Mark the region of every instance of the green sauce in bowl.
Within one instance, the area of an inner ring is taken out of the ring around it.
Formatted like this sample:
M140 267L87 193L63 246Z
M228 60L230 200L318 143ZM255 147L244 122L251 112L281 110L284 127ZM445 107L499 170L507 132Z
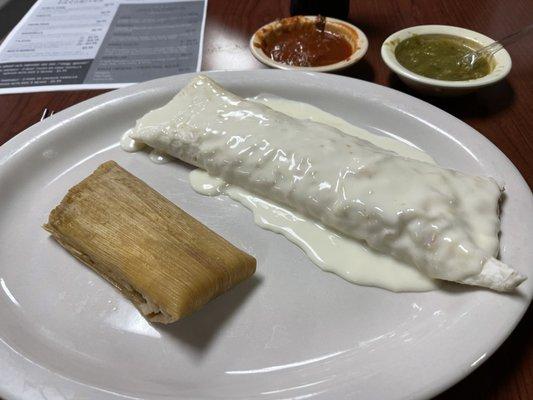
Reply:
M459 62L463 56L472 51L478 50L480 47L476 42L456 36L441 34L424 34L422 35L417 35L402 41L396 46L395 52L395 56L398 62L404 67L417 74L430 78L451 81L458 81L475 79L480 78L489 74L491 70L491 66L489 62L486 58L479 58L472 68Z

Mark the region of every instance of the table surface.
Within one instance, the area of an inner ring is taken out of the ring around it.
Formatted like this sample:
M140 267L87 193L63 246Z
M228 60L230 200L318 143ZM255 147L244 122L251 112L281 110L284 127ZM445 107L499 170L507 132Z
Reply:
M513 60L513 69L506 80L494 86L461 98L441 99L421 97L407 88L386 68L379 55L380 45L389 34L406 27L424 24L442 24L460 26L481 32L495 38L500 38L532 22L533 0L424 0L351 1L349 20L365 32L371 44L365 59L341 74L388 86L423 99L468 123L499 147L520 171L530 186L533 187L533 106L533 65L533 41L530 37L511 45L509 51ZM277 18L289 15L289 0L256 1L252 0L209 0L202 65L202 70L235 70L265 68L253 58L248 49L249 36L259 27ZM491 358L464 380L438 397L439 400L463 398L504 399L533 399L533 364L532 313L531 308L512 335ZM2 126L0 133L0 145L31 125L39 121L44 109L57 112L79 102L100 94L105 91L74 91L8 95L0 96L0 119Z

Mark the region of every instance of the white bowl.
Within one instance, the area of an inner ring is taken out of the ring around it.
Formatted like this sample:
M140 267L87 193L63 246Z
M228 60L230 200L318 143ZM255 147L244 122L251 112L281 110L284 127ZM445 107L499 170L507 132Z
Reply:
M265 25L256 31L250 39L249 46L252 53L260 62L271 67L286 70L294 70L320 72L326 72L340 70L352 65L361 59L366 54L368 47L368 40L365 34L357 27L347 22L338 19L326 17L326 29L341 34L353 45L355 44L355 49L349 57L337 63L322 66L312 67L303 67L293 66L275 61L262 51L261 44L265 33L277 29L293 20L301 18L314 21L317 17L315 16L297 16L274 21Z
M434 95L447 96L465 94L486 86L491 85L505 78L511 69L512 63L509 53L503 48L492 57L492 69L489 74L481 78L461 81L448 81L429 78L415 73L401 65L397 60L395 56L395 50L397 45L402 41L415 35L428 34L447 34L462 37L476 42L482 46L485 46L495 41L493 39L474 31L458 27L442 25L420 25L401 30L389 36L382 45L381 50L381 54L382 58L389 68L395 72L404 83L413 88L421 92Z

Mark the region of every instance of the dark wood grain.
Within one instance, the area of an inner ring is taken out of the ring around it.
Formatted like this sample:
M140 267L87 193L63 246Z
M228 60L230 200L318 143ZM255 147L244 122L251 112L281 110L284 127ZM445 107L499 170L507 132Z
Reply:
M533 21L533 0L449 0L445 1L427 0L358 0L351 3L350 20L366 32L371 45L365 59L342 74L388 86L415 96L421 97L407 88L384 66L379 55L380 45L388 35L405 27L422 24L446 24L467 27L498 39ZM533 186L533 36L512 45L509 50L513 60L513 70L505 82L462 98L448 99L421 98L454 115L472 126L498 146L515 164L531 187ZM260 26L276 18L289 15L289 0L209 0L203 59L203 70L227 70L265 68L250 55L247 45L250 35ZM533 399L533 366L532 311L530 310L511 336L491 358L464 380L438 397L439 400L460 399L483 399L500 400ZM58 111L103 92L101 91L78 91L0 96L0 144L31 125L38 122L44 108Z

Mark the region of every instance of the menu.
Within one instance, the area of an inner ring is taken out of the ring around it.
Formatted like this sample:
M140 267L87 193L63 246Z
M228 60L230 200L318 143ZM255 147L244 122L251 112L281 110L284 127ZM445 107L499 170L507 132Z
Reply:
M207 0L38 0L26 15L0 45L0 94L57 90L114 88L161 77L200 70L203 34Z

